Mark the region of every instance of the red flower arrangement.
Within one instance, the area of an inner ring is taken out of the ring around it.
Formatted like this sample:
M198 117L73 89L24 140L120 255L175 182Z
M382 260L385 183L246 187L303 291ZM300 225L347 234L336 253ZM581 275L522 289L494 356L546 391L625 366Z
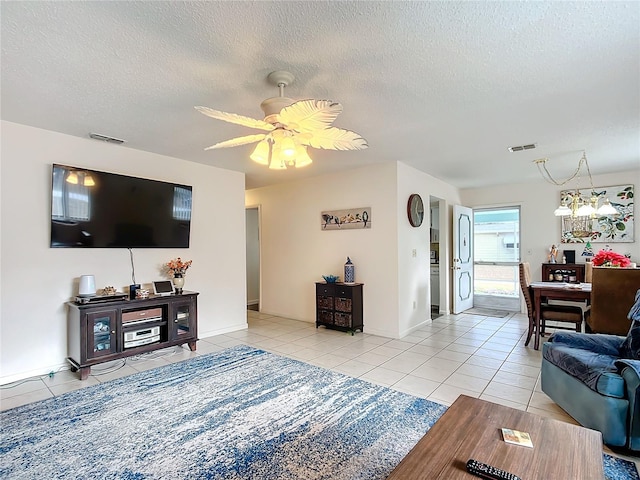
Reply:
M178 275L179 276L183 276L186 272L186 270L192 265L192 260L190 260L183 262L179 256L178 258L170 260L166 265L169 275L174 276Z
M611 251L600 250L592 259L592 264L595 266L625 267L627 267L631 264L630 259L621 254Z

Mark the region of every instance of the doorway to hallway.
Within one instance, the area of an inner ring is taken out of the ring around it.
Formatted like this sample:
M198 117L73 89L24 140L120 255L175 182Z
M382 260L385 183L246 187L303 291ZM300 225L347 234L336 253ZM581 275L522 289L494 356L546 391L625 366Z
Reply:
M444 224L446 229L446 210L443 199L430 195L429 200L430 228L430 273L429 277L430 281L430 291L431 319L434 319L442 315L443 310L448 309L448 302L442 302L446 295L447 290L442 287L442 283L446 278L441 277L441 269L444 263L444 257L446 254L446 249L441 248L441 237L447 238L444 234L444 229L441 229L441 224Z
M247 309L252 310L259 311L260 297L260 224L259 220L260 214L259 207L247 207L245 211L246 219L246 289Z

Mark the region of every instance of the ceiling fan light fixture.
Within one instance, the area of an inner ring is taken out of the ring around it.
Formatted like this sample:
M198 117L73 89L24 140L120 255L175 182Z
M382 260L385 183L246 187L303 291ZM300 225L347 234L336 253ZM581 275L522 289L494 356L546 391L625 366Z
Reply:
M310 165L312 162L312 160L308 154L306 149L303 145L299 145L296 150L296 154L295 167L300 168Z
M250 159L259 164L265 166L269 165L270 145L267 140L263 140L258 143L253 152L250 156Z
M288 86L295 79L291 73L283 71L275 71L268 76L268 81L277 86L279 90L279 96L266 99L260 104L265 116L264 120L259 120L202 106L194 107L201 113L212 118L268 132L260 134L247 135L216 143L204 150L239 146L259 142L249 157L254 161L275 170L283 170L288 166L303 167L313 163L307 152L307 147L335 150L361 150L369 147L366 140L355 132L331 126L335 119L342 111L342 104L329 100L318 100L310 99L297 101L284 96L284 87Z
M271 161L269 167L269 169L274 170L286 170L286 167L287 168L285 163L281 158L277 157L274 156Z
M291 158L295 156L296 152L296 146L294 142L291 137L285 136L280 142L280 149L281 155L287 158Z
M267 99L266 99L261 103L260 107L265 115L265 121L269 122L273 120L277 121L277 116L283 108L284 108L296 102L292 99L287 97L272 97Z

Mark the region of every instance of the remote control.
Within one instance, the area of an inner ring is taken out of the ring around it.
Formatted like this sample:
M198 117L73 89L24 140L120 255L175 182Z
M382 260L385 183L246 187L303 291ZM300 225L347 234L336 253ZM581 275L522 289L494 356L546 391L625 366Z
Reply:
M469 459L466 466L468 472L474 475L487 480L521 480L520 477L513 474L473 459Z

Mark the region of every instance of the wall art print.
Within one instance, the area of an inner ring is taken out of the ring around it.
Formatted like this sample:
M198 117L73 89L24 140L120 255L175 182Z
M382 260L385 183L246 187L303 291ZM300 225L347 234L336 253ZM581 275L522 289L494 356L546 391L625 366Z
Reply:
M610 202L620 213L619 215L601 217L590 219L590 234L582 237L573 234L569 225L570 217L562 217L562 243L627 243L634 242L634 185L623 185L619 186L594 187L593 192L599 199L600 206L604 200L608 198ZM563 190L560 194L562 200L570 190Z
M371 228L371 207L364 207L360 208L356 208L340 210L326 211L321 212L321 230L328 230L362 229Z

